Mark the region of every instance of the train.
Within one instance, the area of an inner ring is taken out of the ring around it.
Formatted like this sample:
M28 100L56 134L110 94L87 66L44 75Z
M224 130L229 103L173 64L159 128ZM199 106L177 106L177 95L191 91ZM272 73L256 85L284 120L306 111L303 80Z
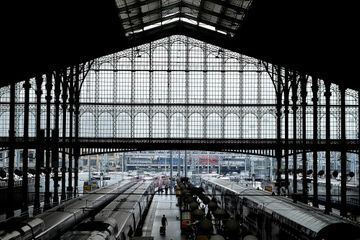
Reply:
M32 218L17 222L8 222L3 224L0 228L0 240L26 240L33 239L46 240L59 238L62 234L70 229L75 225L78 224L87 218L94 215L97 211L105 206L119 195L135 185L137 182L133 180L124 180L124 181L99 189L75 199L70 200L62 204Z
M137 229L142 229L142 223L150 206L152 199L155 193L155 185L154 181L150 180L148 181L143 181L138 183L127 190L109 204L92 219L85 221L63 235L60 239L73 240L83 239L94 240L109 240L118 239L125 240L134 235Z
M219 206L229 214L230 218L238 221L241 229L249 235L256 237L256 239L270 240L283 240L287 239L300 240L337 240L346 237L347 240L360 240L360 225L342 217L331 214L326 214L321 210L299 202L294 203L291 199L281 196L275 196L270 193L252 188L242 186L222 179L212 178L207 179L201 178L201 186L204 190L206 194L215 199Z

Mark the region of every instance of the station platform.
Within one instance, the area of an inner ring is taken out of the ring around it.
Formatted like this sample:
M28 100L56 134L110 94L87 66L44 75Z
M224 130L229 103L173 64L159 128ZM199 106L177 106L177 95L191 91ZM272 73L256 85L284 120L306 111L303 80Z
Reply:
M180 215L180 211L177 205L177 199L173 191L167 195L157 193L154 197L150 208L144 223L142 231L143 233L142 237L153 237L153 239L170 240L186 240L181 236L180 223L179 219ZM166 232L165 236L160 235L160 231L159 231L161 224L161 219L164 214L167 219L168 224L166 228Z

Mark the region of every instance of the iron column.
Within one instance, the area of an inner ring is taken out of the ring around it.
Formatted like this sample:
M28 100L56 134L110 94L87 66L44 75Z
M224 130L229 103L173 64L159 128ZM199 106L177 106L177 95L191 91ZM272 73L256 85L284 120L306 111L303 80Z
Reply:
M29 79L26 79L23 85L24 90L24 96L25 100L24 105L24 136L23 161L23 171L22 192L22 199L23 197L22 206L22 214L28 216L28 163L28 146L29 124L29 90L31 86L30 83Z
M318 105L318 96L317 98L318 90L318 81L317 77L313 76L312 79L312 83L313 99L312 97L313 105L313 144L315 148L313 152L313 206L318 208L318 163L317 165L318 158L317 147L316 149L318 138L318 128L317 130L318 122L318 113L317 109Z
M306 204L308 200L307 173L307 162L306 143L306 107L307 85L307 81L306 76L302 74L301 77L301 96L302 100L301 104L302 110L302 141L303 143L302 156L302 201Z
M43 152L41 148L42 137L41 134L41 102L42 88L41 90L42 82L43 80L41 75L36 76L36 94L37 98L36 109L36 126L37 142L38 144L36 150L36 161L35 182L35 189L34 210L34 215L39 211L40 205L40 181L41 167L43 163L43 155L42 157Z
M8 187L7 200L6 217L9 218L14 216L14 207L13 203L14 197L14 171L15 149L14 145L15 139L15 82L12 82L10 86L10 106L9 127L9 142L10 144L8 152L9 163L8 168Z
M51 97L52 81L52 72L48 72L46 75L46 92L47 94L45 98L46 98L46 153L45 174L45 193L44 206L44 210L46 210L50 208L50 174L51 170L50 165L50 141L51 119L51 103L52 95Z
M340 214L341 216L345 216L347 215L346 204L346 189L347 175L346 170L347 165L346 146L346 127L345 98L346 87L342 85L340 85L341 115L341 193Z
M326 153L326 169L325 173L326 177L326 198L325 209L325 213L328 214L332 211L331 208L331 184L330 163L330 96L331 98L330 84L329 82L325 82L325 91L324 95L326 99L326 146L327 144Z

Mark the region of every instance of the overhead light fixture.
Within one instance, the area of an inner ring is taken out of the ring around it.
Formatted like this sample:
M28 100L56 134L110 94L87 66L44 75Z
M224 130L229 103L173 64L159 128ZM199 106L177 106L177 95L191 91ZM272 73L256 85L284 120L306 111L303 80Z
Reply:
M139 58L141 57L140 50L138 47L135 51L136 51L136 57Z
M222 49L218 49L217 56L216 54L215 58L220 58L223 52L223 50Z

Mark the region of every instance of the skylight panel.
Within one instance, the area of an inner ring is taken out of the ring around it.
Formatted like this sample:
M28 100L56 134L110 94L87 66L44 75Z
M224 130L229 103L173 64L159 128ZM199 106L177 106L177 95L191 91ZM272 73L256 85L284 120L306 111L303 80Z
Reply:
M168 24L174 22L179 21L179 17L175 17L177 18L171 18L173 19L166 20L161 23L165 24Z
M194 20L189 19L185 17L181 17L180 20L181 21L194 25L197 25L198 22Z
M200 22L199 21L199 26L213 31L216 31L216 28L214 26L210 26L210 25Z
M179 13L179 11L176 12L168 14L165 15L164 13L163 18L167 18L168 17L173 16Z
M119 15L126 33L131 32L130 35L136 32L152 29L167 24L179 21L207 29L222 34L233 36L241 24L247 9L251 6L252 0L168 0L116 0L116 3L119 10Z
M148 25L150 26L145 26L144 29L145 31L151 29L161 26L161 23L155 23L157 24Z

